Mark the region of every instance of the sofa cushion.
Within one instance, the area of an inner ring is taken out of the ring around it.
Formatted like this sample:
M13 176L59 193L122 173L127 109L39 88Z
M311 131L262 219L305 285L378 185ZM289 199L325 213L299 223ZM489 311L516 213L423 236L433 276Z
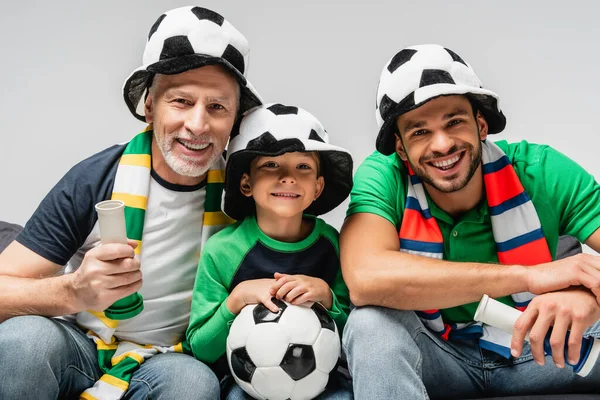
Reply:
M17 224L7 223L9 222L0 221L0 253L14 240L23 229L23 227Z

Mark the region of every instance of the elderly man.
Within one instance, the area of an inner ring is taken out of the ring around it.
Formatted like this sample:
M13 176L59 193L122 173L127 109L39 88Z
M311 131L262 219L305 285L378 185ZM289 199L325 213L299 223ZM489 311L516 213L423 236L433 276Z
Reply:
M357 398L382 399L467 398L489 395L599 391L600 369L597 365L586 378L576 375L583 333L599 336L600 257L583 254L554 261L559 234L569 234L600 252L600 187L594 178L573 161L547 146L526 143L491 142L488 135L502 132L506 121L494 92L484 89L471 67L457 53L436 44L406 48L395 55L384 68L379 85L376 113L380 128L376 152L367 158L357 171L349 209L340 240L343 273L356 309L350 314L343 338ZM508 305L525 311L517 322L512 336L491 326L473 322L477 302L485 293ZM548 337L553 355L544 355L543 341L553 325ZM528 331L531 347L522 342ZM566 361L577 368L565 367Z
M124 84L124 99L134 116L151 125L127 144L113 146L74 166L40 204L21 234L0 256L0 382L0 398L114 398L214 399L219 397L219 382L210 368L185 353L184 335L188 323L192 290L202 244L207 238L229 222L220 209L224 165L222 155L236 118L246 110L261 103L261 99L245 77L249 49L246 39L218 13L199 7L183 7L164 13L151 27L143 58L143 66L133 72ZM124 200L129 244L100 244L98 218L94 210L95 204L106 199ZM133 297L132 309L120 307L117 301Z

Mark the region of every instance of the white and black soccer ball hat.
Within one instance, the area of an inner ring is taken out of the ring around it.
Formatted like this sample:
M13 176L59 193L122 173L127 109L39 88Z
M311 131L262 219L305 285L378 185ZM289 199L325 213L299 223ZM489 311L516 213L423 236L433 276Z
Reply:
M499 106L499 99L497 94L482 87L481 82L470 65L463 60L460 56L451 50L439 45L430 44L412 46L401 50L388 61L382 72L378 86L376 102L376 118L379 129L376 145L377 150L381 153L387 155L392 154L395 150L396 118L401 115L424 104L428 101L440 96L462 94L467 96L483 114L489 126L489 134L502 132L507 121Z
M227 152L226 164L225 193L223 203L223 211L233 219L239 220L256 213L254 200L243 195L240 191L240 180L244 172L249 172L251 162L255 157L264 155L277 156L289 152L318 152L320 160L320 170L325 182L323 192L304 212L308 214L320 215L331 211L347 198L352 187L353 160L351 154L343 148L329 144L329 137L322 125L313 115L298 107L273 103L254 108L245 113L233 128Z
M239 114L262 103L262 99L247 79L249 47L247 40L242 34L218 13L202 7L187 6L168 11L159 17L150 29L143 57L143 65L134 71L126 80L123 89L124 99L129 109L136 118L145 121L143 107L147 92L155 73L171 75L208 65L219 64L233 73L239 83L241 97Z

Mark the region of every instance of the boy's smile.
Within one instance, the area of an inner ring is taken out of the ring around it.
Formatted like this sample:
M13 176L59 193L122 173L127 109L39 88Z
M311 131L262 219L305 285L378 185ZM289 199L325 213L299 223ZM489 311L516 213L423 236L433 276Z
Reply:
M318 176L319 164L316 154L309 152L291 152L278 156L259 156L252 161L250 168L250 174L243 174L240 184L240 190L246 196L252 196L256 204L257 216L276 221L282 219L296 219L301 220L303 211L320 195L324 186L323 176Z

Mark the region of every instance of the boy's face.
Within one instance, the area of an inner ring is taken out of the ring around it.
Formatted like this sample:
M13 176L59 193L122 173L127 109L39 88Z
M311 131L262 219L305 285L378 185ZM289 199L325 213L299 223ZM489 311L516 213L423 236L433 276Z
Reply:
M317 154L309 152L292 152L277 156L259 156L252 161L250 168L250 174L244 173L240 183L240 191L247 197L253 196L257 209L257 215L268 215L284 218L288 218L302 215L303 211L320 195L324 187L324 180L323 176L317 176L319 167Z

